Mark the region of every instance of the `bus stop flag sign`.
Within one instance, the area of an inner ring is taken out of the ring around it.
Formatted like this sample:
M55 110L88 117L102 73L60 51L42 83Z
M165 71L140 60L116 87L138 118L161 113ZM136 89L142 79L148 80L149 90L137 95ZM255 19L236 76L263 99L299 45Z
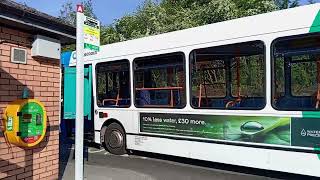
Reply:
M83 26L84 38L84 56L88 56L93 55L100 51L100 22L94 19L89 17L85 17Z

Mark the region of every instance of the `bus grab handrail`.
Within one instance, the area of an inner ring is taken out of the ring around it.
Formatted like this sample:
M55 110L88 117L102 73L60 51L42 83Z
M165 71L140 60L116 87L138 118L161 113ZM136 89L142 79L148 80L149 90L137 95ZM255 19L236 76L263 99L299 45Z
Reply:
M136 88L137 91L148 90L179 90L184 88L182 87L162 87L160 88Z

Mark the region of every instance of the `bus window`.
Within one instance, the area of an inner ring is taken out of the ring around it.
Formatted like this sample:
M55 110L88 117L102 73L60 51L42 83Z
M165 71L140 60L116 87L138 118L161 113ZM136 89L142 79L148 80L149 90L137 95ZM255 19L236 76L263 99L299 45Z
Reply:
M130 95L130 81L129 64L129 60L119 60L121 61L106 62L100 63L96 65L97 85L96 83L97 95L97 105L100 107L104 107L123 108L130 107L131 102Z
M231 83L231 88L232 96L235 97L240 97L240 96L252 98L256 97L264 97L264 75L265 74L264 67L264 58L263 54L258 54L260 55L250 55L241 57L237 57L232 60L231 69L232 80Z
M303 36L296 36L277 39L273 44L273 99L273 107L279 110L318 110L320 103L320 51L320 35L305 35Z
M252 41L254 42L249 42L194 50L190 55L191 63L191 84L192 106L195 108L218 109L262 109L265 105L265 65L264 44L260 41Z
M135 98L135 105L138 107L169 108L182 108L186 105L185 94L185 74L184 55L181 53L175 53L171 54L161 55L149 57L138 58L134 60L134 76Z

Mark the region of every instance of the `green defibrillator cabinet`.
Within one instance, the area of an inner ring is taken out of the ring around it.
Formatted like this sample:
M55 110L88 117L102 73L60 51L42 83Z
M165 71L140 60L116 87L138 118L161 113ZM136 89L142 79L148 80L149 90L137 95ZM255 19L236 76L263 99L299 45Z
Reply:
M32 147L40 143L45 136L47 125L47 118L46 111L43 105L40 101L33 99L19 99L9 104L6 109L4 115L5 132L4 133L9 143L11 143L21 147Z

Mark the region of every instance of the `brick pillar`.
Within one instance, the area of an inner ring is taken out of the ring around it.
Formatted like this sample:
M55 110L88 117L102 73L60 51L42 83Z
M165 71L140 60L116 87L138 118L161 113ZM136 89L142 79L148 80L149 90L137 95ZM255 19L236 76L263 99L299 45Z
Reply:
M28 149L22 148L7 144L2 132L0 134L0 179L58 179L59 159L59 119L60 111L59 107L60 91L60 69L59 60L35 59L31 57L31 45L32 35L12 29L5 28L0 26L0 114L1 128L3 128L3 113L8 103L22 96L22 91L26 86L29 90L30 98L34 98L43 102L47 111L48 121L47 133L45 139L36 147ZM16 64L10 62L11 50L12 47L17 47L27 49L27 64Z

